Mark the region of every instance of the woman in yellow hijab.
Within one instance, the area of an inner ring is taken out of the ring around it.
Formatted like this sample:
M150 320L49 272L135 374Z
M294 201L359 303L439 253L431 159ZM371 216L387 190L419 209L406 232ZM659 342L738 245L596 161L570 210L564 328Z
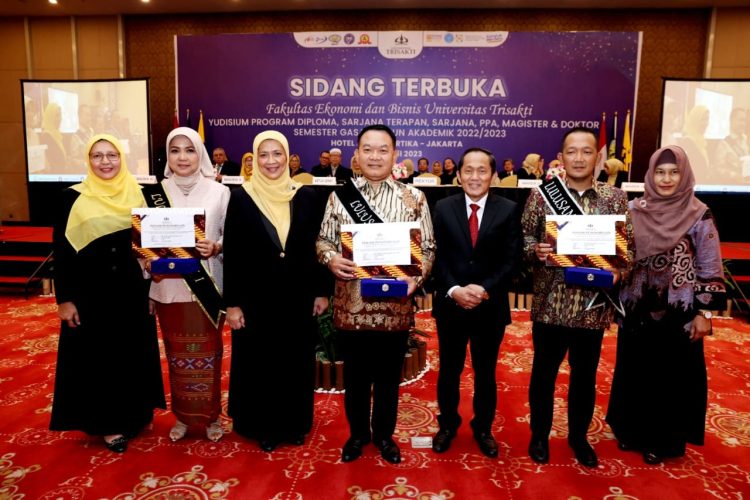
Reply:
M247 152L242 156L241 166L242 170L241 171L243 177L246 182L251 178L253 174L254 163L253 152Z
M127 168L121 145L113 136L95 135L87 145L88 175L82 182L64 191L53 235L56 293L61 326L50 429L58 431L79 430L91 435L102 436L107 448L114 452L125 452L128 440L153 420L153 408L165 408L165 403L155 322L149 311L148 293L149 285L140 264L131 251L131 208L146 206L140 187Z
M44 109L42 120L42 132L39 137L40 144L46 145L45 156L45 167L48 168L50 173L57 173L64 172L67 166L67 155L60 129L62 118L62 109L57 103L51 102Z
M227 307L227 322L233 330L228 412L233 419L233 430L246 438L256 439L264 451L271 452L281 443L302 444L312 425L314 378L314 349L316 341L316 317L326 310L333 287L330 273L317 262L315 243L322 220L324 205L312 188L302 186L290 178L288 165L289 147L286 138L277 131L266 131L256 137L253 144L255 170L252 178L231 194L224 231L224 296ZM279 370L279 359L283 359L283 369Z

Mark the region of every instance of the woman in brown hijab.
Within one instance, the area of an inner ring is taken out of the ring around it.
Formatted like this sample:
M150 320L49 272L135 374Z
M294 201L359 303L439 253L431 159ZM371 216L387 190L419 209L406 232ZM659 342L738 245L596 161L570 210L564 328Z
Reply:
M725 290L718 232L709 208L694 196L694 175L684 150L677 146L666 146L652 155L646 176L644 196L630 202L635 237L636 261L631 275L624 281L620 296L626 313L618 332L617 358L607 418L622 450L636 450L643 453L645 463L656 464L668 457L685 455L686 443L703 445L707 399L707 378L702 339L711 333L711 310L723 309Z

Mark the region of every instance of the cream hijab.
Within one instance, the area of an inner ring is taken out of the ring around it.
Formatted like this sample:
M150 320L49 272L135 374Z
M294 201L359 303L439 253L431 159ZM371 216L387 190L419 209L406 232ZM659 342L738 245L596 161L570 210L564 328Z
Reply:
M215 177L213 165L200 136L196 131L188 127L178 127L170 132L166 140L167 162L164 172L165 180L172 177L172 180L182 193L187 196L203 177L209 178L213 181ZM199 156L199 168L192 174L188 176L175 175L169 164L169 150L171 141L177 136L185 136L192 144Z
M288 164L289 154L288 140L279 132L270 130L258 134L253 141L253 149L254 165L253 176L243 184L243 187L250 196L264 216L270 221L277 231L282 246L285 248L291 221L290 202L298 191L302 184L290 179ZM280 177L274 180L269 179L260 167L258 151L260 144L267 140L275 140L281 144L286 154L287 159L286 164L282 166L282 173Z
M81 193L72 206L67 222L65 236L77 253L93 241L103 236L131 227L131 209L146 205L141 189L135 178L128 170L123 148L115 137L105 134L98 134L91 138L86 147L87 158L95 143L105 141L110 142L120 154L120 170L116 176L108 180L101 179L94 172L89 158L88 165L88 174L81 183L71 187Z

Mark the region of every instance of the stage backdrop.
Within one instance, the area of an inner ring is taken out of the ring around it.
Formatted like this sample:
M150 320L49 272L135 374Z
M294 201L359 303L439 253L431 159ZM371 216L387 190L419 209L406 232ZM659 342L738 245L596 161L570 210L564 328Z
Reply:
M396 131L401 158L456 159L465 148L479 146L492 150L498 159L512 157L518 166L527 153L538 152L548 161L558 153L562 130L576 126L599 127L603 111L607 113L607 139L611 140L614 111L619 113L619 137L627 111L633 109L633 126L642 34L629 32L441 32L434 31L352 32L309 32L278 34L238 34L175 37L177 102L181 124L185 124L187 109L191 111L191 125L197 128L200 109L203 113L207 147L223 146L235 161L252 148L252 138L264 129L277 129L287 136L292 151L301 154L304 167L317 164L319 150L341 147L346 165L356 146L356 135L363 125L385 123Z

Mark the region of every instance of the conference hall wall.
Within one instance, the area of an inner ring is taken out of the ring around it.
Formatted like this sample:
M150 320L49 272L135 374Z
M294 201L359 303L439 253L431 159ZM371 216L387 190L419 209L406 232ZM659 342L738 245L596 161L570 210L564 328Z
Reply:
M472 30L545 31L590 30L644 32L634 145L635 175L639 174L656 145L661 95L661 75L698 79L702 75L711 10L694 10L597 10L593 11L535 10L428 10L312 12L217 15L180 15L124 16L121 25L118 16L36 18L0 18L3 42L0 46L0 161L0 221L29 221L23 141L22 109L19 80L25 78L83 79L87 78L150 77L150 90L153 146L161 147L171 125L175 100L174 35L234 33L264 33L347 29L398 30ZM714 58L715 67L722 70L713 77L743 77L746 57L743 23L750 19L750 9L719 9L716 50L722 59ZM196 78L234 78L234 68L228 67L219 75L199 74ZM534 73L533 60L527 66L516 70ZM253 60L237 60L236 65L253 65ZM736 32L736 36L722 37L722 30ZM270 68L258 68L258 79ZM119 40L124 41L124 52L119 51Z
M634 176L640 178L657 140L663 75L694 78L702 76L710 10L606 10L584 11L542 10L506 10L354 11L193 16L134 16L125 18L127 75L132 76L151 76L151 107L153 142L155 148L162 144L171 126L175 103L174 35L205 35L225 33L267 33L301 31L350 30L362 29L383 31L392 30L555 31L642 31L644 38L637 101L636 131L633 150L636 160ZM236 68L226 67L221 74L199 74L194 77L204 79L232 79ZM257 67L258 81L247 85L262 84L263 74L274 69ZM513 69L534 74L535 68L532 60L527 67ZM237 60L236 65L253 66L253 60ZM620 115L620 138L624 119ZM198 122L194 109L193 126ZM548 84L554 86L552 79Z

